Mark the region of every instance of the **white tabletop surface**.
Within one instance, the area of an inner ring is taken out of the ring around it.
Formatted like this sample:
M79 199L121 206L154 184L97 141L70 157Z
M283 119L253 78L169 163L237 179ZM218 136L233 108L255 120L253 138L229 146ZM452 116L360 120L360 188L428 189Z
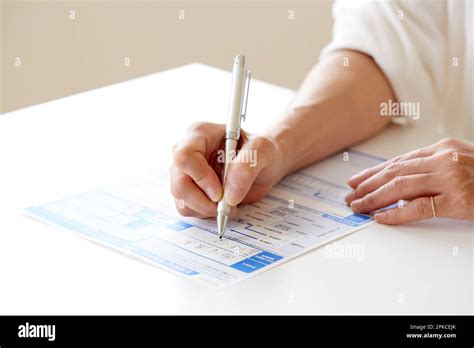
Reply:
M364 251L362 258L347 257L343 258L329 257L323 247L227 289L216 291L127 257L67 232L22 216L22 208L46 202L158 166L169 167L172 147L190 123L200 121L225 122L231 74L200 64L186 66L39 105L0 116L0 314L467 314L473 312L473 222L438 219L394 227L375 224L340 240L341 245L360 246ZM431 123L421 121L410 127L390 126L376 137L357 147L376 155L389 157L435 141L440 137L431 130ZM259 131L284 111L294 92L280 87L254 80L251 85L246 130Z

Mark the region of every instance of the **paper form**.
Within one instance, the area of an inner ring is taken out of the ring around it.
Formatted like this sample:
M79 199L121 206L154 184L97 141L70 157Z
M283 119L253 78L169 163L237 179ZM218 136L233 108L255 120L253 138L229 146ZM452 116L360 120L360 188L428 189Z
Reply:
M215 219L199 219L183 217L176 213L173 200L169 192L169 178L161 172L151 172L97 189L70 196L55 202L28 208L28 214L43 221L72 231L84 237L132 255L170 272L220 288L233 284L258 274L317 247L369 225L373 222L372 217L353 213L343 200L350 189L345 183L346 179L364 168L380 163L382 159L351 150L346 153L347 162L342 154L335 155L317 164L302 170L285 178L260 202L241 206L236 220L229 222L227 230L222 240L218 239Z

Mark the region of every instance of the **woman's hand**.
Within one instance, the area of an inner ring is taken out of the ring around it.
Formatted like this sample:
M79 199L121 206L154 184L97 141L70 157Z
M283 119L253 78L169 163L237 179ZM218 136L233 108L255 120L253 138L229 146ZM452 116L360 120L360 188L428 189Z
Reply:
M474 147L462 141L454 139L444 139L436 144L402 155L356 174L347 181L354 190L346 197L346 201L355 213L368 213L387 206L402 200L410 200L408 204L377 213L373 218L378 222L385 224L398 224L411 221L433 218L432 196L436 216L443 217L474 220Z
M176 144L173 148L173 164L171 170L171 191L175 199L176 207L179 213L185 216L191 216L203 218L216 216L217 202L222 198L223 190L220 178L224 160L223 150L224 146L225 125L199 122L192 125L188 130L183 140ZM249 203L261 200L272 187L283 176L282 167L282 156L278 144L269 137L252 135L241 130L241 136L237 155L230 166L226 181L225 191L225 201L233 207L242 202Z

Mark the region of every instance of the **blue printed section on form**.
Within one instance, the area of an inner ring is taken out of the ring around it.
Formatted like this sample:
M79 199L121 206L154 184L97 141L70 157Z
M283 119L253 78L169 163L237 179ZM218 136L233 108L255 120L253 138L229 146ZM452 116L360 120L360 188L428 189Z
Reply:
M368 216L355 213L353 214L348 216L344 218L345 220L353 222L357 224L365 223L366 222L371 220L372 218L369 216Z
M31 207L26 209L33 214L64 228L71 230L75 232L110 244L116 247L133 252L173 270L189 276L198 275L199 273L193 270L168 260L131 244L127 241L98 230L94 230L82 224L71 219L66 218L42 207Z
M175 231L179 231L177 232L184 230L188 228L193 227L193 225L181 221L177 221L176 223L167 226L167 227Z
M341 218L328 214L322 214L323 217L336 222L343 224L348 225L352 227L356 227L365 223L372 220L372 218L371 217L358 214L354 214Z
M263 252L241 261L231 265L231 267L238 270L246 273L250 273L264 267L269 265L282 259L284 257L264 251Z

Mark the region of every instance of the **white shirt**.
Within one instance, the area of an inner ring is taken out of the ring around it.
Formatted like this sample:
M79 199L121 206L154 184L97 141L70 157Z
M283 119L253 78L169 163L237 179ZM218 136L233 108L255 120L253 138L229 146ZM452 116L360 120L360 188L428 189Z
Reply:
M322 51L322 56L339 49L351 49L360 51L372 57L388 78L399 102L417 102L420 106L420 118L429 118L438 123L439 132L444 136L452 136L470 140L474 140L473 90L474 4L471 0L429 0L419 1L411 0L403 1L337 0L333 7L334 25L332 42Z

